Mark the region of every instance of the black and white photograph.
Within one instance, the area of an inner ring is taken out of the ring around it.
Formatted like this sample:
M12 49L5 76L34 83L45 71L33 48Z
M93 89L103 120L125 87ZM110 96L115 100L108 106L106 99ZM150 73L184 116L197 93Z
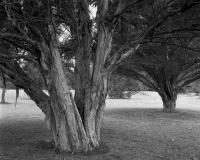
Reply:
M200 160L200 0L0 0L0 160Z

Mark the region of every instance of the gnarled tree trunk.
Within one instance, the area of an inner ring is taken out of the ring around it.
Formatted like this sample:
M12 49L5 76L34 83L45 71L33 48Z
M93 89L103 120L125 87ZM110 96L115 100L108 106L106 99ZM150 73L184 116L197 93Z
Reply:
M65 76L62 66L60 55L58 48L58 43L52 27L50 24L49 30L51 37L49 45L43 43L41 50L43 56L41 60L41 66L43 70L43 75L45 79L47 86L50 98L50 115L49 113L50 121L50 126L55 144L55 146L59 151L64 152L87 152L92 150L94 148L90 144L89 138L87 136L79 112L75 103L71 95ZM49 63L45 63L45 61L48 62Z
M54 47L51 48L52 54L52 66L50 75L51 77L50 87L51 107L51 128L53 132L55 145L60 151L75 152L89 151L91 149L89 143L89 141L85 133L81 118L69 90L62 68L60 57L58 50Z
M85 106L85 117L84 122L86 133L92 143L93 146L98 147L100 144L100 132L101 124L103 117L103 111L105 107L105 101L107 93L107 77L101 77L98 82L98 83L93 85L89 90L89 91L91 91L86 93Z
M75 84L75 100L80 112L81 116L83 122L87 137L89 138L91 146L98 148L100 144L100 132L101 124L103 116L103 112L105 105L105 101L107 94L107 83L110 74L104 67L106 59L109 54L111 50L111 45L112 39L110 31L107 27L99 26L98 42L97 49L95 55L95 60L93 60L91 64L87 59L88 55L89 49L87 49L90 45L89 38L84 39L84 37L80 38L85 42L80 44L84 45L82 46L80 45L79 51L76 55ZM86 35L88 34L83 34Z
M79 83L76 85L75 96L75 100L81 114L81 116L84 126L88 139L89 137L90 143L93 147L98 148L100 144L100 131L103 112L103 110L105 107L105 101L107 93L107 84L108 76L102 76L100 73L98 81L92 81L94 82L89 85L85 84L83 89L82 87L83 81L80 79L76 79L75 83Z
M81 116L84 126L88 138L89 138L91 146L98 148L100 144L100 132L101 124L103 116L103 111L105 107L105 102L107 94L107 87L108 75L103 75L99 72L99 77L97 81L93 81L93 83L89 84L85 84L85 86L83 89L81 85L77 85L76 87L75 94L75 100L78 106L79 110L80 112L81 110ZM83 81L76 79L75 83L83 84ZM79 90L78 86L79 87L81 88Z
M101 124L103 116L103 112L105 105L105 101L107 94L107 82L109 78L109 74L105 67L105 63L108 55L109 55L111 50L112 36L112 32L110 28L104 24L99 25L98 30L99 30L98 35L98 40L97 45L96 52L91 54L91 35L89 20L89 15L82 10L80 10L79 24L78 31L75 35L78 40L78 48L75 57L75 101L79 110L83 123L86 134L89 139L91 147L98 148L100 144L100 132ZM99 9L98 13L100 17L107 13L108 7L108 1L101 1L103 7Z
M26 86L24 91L33 97L30 97L41 107L46 104L49 106L49 110L44 109L45 113L49 116L50 127L53 137L54 142L57 149L62 152L87 152L92 150L99 146L100 142L100 129L102 118L103 111L105 104L105 100L107 93L107 80L109 75L104 67L107 56L110 52L112 39L111 35L111 31L106 26L98 25L101 27L98 36L98 43L94 62L92 62L93 69L90 72L91 59L87 57L85 59L81 59L79 63L87 61L87 77L79 81L84 81L83 86L76 88L81 88L85 90L79 94L78 99L84 94L84 100L80 100L85 103L83 109L82 113L79 107L77 107L71 95L63 70L60 55L58 48L58 44L56 36L56 31L52 24L49 24L48 38L43 39L41 38L38 43L34 44L37 49L40 61L40 68L48 90L49 95L48 100L41 103L38 97L39 93L36 97L32 92L33 88L29 83L23 84L27 80L23 80L22 86ZM105 1L103 6L108 10L108 1ZM13 78L19 78L12 75L10 76ZM92 47L89 44L88 47ZM81 49L85 49L85 45L84 47ZM18 83L18 79L15 79ZM103 13L105 14L105 10Z
M106 27L104 28L100 28L98 39L98 44L96 52L96 59L92 76L92 78L91 82L89 86L86 86L85 109L85 116L84 123L87 135L91 140L95 146L99 146L100 140L100 132L101 124L103 116L103 112L105 105L105 101L107 94L107 83L110 76L110 73L104 67L107 55L109 54L111 50L111 46L112 38L110 33L108 29Z

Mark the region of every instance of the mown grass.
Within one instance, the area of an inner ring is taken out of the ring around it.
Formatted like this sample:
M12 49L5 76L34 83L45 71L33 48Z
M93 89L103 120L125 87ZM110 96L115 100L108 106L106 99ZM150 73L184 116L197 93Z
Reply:
M196 160L200 159L200 112L181 110L171 114L169 113L164 113L158 109L127 109L110 109L105 111L104 121L101 132L103 144L106 146L103 152L89 155L59 155L50 149L52 147L45 147L43 142L49 140L50 136L48 132L44 127L42 120L38 119L29 120L17 119L16 122L14 118L5 120L1 119L0 128L0 160Z

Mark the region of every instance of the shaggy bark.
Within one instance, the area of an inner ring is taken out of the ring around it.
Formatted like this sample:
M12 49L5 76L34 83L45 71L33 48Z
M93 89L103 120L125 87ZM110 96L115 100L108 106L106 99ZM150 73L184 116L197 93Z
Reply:
M69 89L62 70L61 62L59 52L53 48L52 49L52 55L53 59L52 68L50 76L51 76L50 92L51 102L51 106L52 112L51 121L53 125L52 127L54 138L55 143L57 148L62 151L74 152L81 151L89 151L90 148L88 139L86 136L82 123L81 119L75 104L70 94L70 90Z
M102 118L103 110L105 106L105 100L107 93L107 83L108 77L105 72L104 74L100 73L99 74L95 76L97 80L91 79L94 81L88 81L85 79L81 79L85 76L86 77L88 76L84 74L87 72L81 72L77 73L76 72L76 76L81 78L77 78L75 82L76 85L75 90L75 99L76 103L78 106L87 136L90 140L90 144L95 148L99 147L100 143L100 131Z
M87 136L79 113L76 105L72 97L65 77L59 52L57 39L54 33L53 26L49 25L49 32L52 37L48 46L44 41L41 51L42 55L41 60L41 65L43 73L44 78L45 78L50 97L50 127L52 132L55 145L58 150L62 152L87 152L93 149ZM48 61L50 63L44 63Z
M92 56L91 49L91 34L89 20L90 19L88 14L81 9L79 15L83 15L79 17L80 22L78 23L80 26L76 35L76 37L78 40L78 48L76 53L75 70L75 101L77 105L83 122L87 137L89 138L91 146L98 148L100 144L100 131L102 119L103 112L105 105L105 101L107 93L107 82L109 78L109 73L107 69L106 71L105 64L106 60L111 50L112 36L110 28L103 23L99 25L98 30L99 30L98 35L98 39L96 52ZM106 13L108 9L108 1L101 1L102 8L100 8L97 14L102 18Z
M98 42L96 53L96 58L92 75L91 80L92 83L88 86L86 86L85 110L85 117L84 121L86 132L89 137L92 141L95 146L99 146L100 138L100 132L101 124L102 120L103 110L105 106L105 99L107 95L107 82L109 78L110 73L104 67L106 60L106 59L109 54L111 50L111 45L112 39L110 31L105 25L103 29L103 27L99 29Z
M99 81L94 81L91 83L83 83L88 81L81 79L84 75L84 71L83 74L76 73L76 77L80 77L80 79L77 78L75 82L76 85L75 90L75 99L76 103L78 106L87 136L89 137L91 145L96 148L99 147L100 141L100 131L102 118L103 110L105 106L105 100L107 93L107 82L108 76L104 75L104 76L100 74L98 80Z
M87 92L85 100L85 117L84 122L86 133L92 143L93 146L98 147L100 144L100 132L101 124L103 116L103 111L105 107L105 100L107 93L107 77L101 77L98 83L98 84L92 86L89 90L89 92Z

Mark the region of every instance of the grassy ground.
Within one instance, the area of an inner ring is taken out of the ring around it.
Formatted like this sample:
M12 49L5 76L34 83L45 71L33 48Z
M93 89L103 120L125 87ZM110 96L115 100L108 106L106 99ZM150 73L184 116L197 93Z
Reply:
M196 160L200 160L200 111L192 111L180 109L175 113L170 114L161 112L161 109L144 109L146 108L139 109L128 107L130 108L107 108L104 115L104 120L101 132L103 144L106 144L109 149L107 153L88 155L66 155L65 159L43 146L43 141L51 138L48 132L44 127L42 119L43 119L43 115L30 100L23 98L19 99L17 108L14 108L13 104L0 105L0 160Z

